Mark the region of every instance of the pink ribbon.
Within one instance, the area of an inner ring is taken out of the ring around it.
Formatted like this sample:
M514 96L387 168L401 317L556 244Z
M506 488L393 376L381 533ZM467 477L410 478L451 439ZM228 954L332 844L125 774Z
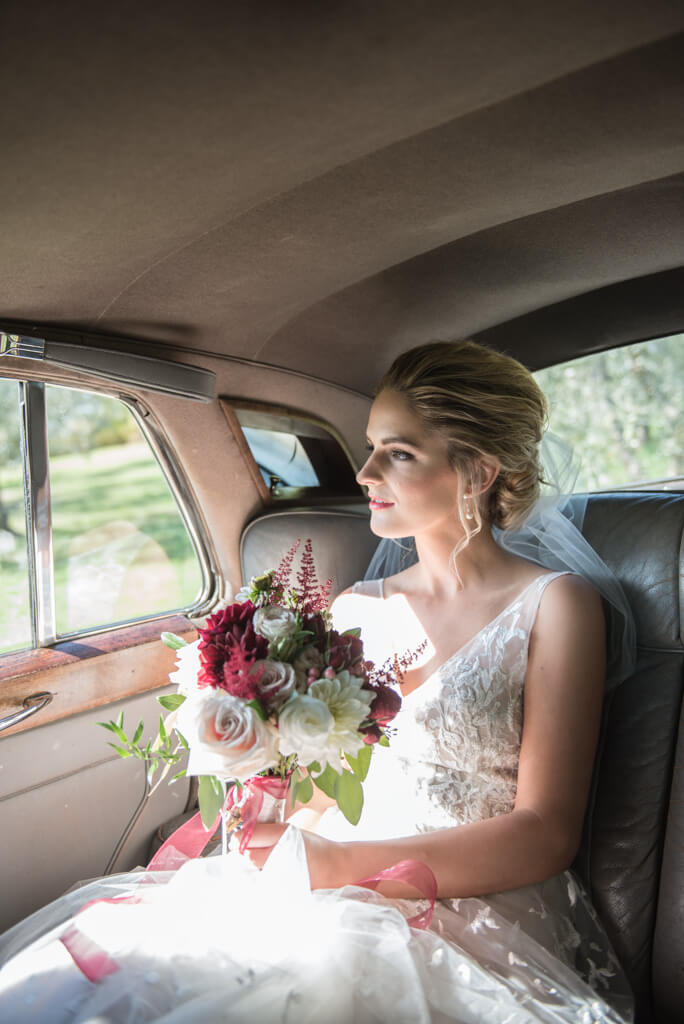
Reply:
M185 862L199 857L216 830L220 820L219 814L212 825L207 831L203 825L200 812L199 812L177 829L172 834L162 845L147 865L146 873L157 871L175 871Z
M359 886L377 890L379 884L384 881L397 881L413 886L424 897L429 900L429 905L424 911L406 920L409 926L423 930L429 928L432 922L438 891L438 887L435 875L427 865L420 861L408 859L399 862L391 867L384 869L373 876L356 883Z
M264 795L267 794L276 799L286 799L290 778L280 779L279 777L255 776L246 780L243 787L247 792L239 805L241 818L239 848L241 855L250 842L263 805ZM237 787L232 787L228 794L224 810L229 810L236 805L235 793Z

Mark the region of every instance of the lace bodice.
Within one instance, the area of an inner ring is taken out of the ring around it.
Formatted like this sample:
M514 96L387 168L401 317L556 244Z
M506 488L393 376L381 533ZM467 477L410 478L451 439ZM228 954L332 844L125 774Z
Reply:
M511 811L514 803L522 727L524 685L530 634L544 589L562 573L544 573L536 578L498 615L432 673L419 687L403 698L402 709L393 724L394 732L389 750L376 749L367 785L363 832L403 834L467 823ZM366 597L374 606L371 617L373 633L391 637L390 602L383 599L382 580L355 584L352 594ZM384 660L388 651L381 652L374 637L363 638L372 658ZM360 614L359 601L350 602L346 615ZM353 624L337 620L336 624L344 629Z

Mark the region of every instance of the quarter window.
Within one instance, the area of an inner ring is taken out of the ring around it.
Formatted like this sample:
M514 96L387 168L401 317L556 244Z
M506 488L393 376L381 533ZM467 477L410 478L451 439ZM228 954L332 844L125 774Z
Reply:
M359 501L362 493L355 479L355 470L341 439L329 425L298 412L257 403L237 402L221 399L221 405L241 448L248 468L265 504L338 501Z
M582 463L576 488L586 491L609 489L684 489L684 389L684 335L679 334L594 354L538 371L535 376L548 398L550 407L550 429L572 444Z

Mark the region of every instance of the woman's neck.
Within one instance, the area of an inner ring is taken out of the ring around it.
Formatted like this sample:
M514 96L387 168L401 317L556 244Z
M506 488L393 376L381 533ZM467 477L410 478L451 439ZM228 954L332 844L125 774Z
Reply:
M414 579L421 590L433 596L448 598L459 592L470 589L475 589L484 582L494 583L501 577L510 573L511 563L517 560L497 544L488 525L484 523L481 531L472 537L466 547L459 552L456 561L458 577L454 571L451 555L460 540L459 536L427 534L416 536L415 541L419 562L412 570Z

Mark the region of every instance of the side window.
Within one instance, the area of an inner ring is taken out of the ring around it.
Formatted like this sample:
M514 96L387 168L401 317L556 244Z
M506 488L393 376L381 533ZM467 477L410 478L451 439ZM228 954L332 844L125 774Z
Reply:
M201 556L163 472L129 405L117 399L77 389L0 380L0 562L3 594L9 596L0 607L0 651L17 650L125 622L198 606L205 596L207 574Z
M221 398L221 405L236 438L241 446L245 460L265 504L331 501L360 501L362 493L356 481L352 461L341 440L327 424L293 411L254 403L234 402Z
M582 463L576 488L587 491L620 488L684 489L684 336L680 334L597 353L535 372L535 376L548 398L550 407L550 429L572 444Z

